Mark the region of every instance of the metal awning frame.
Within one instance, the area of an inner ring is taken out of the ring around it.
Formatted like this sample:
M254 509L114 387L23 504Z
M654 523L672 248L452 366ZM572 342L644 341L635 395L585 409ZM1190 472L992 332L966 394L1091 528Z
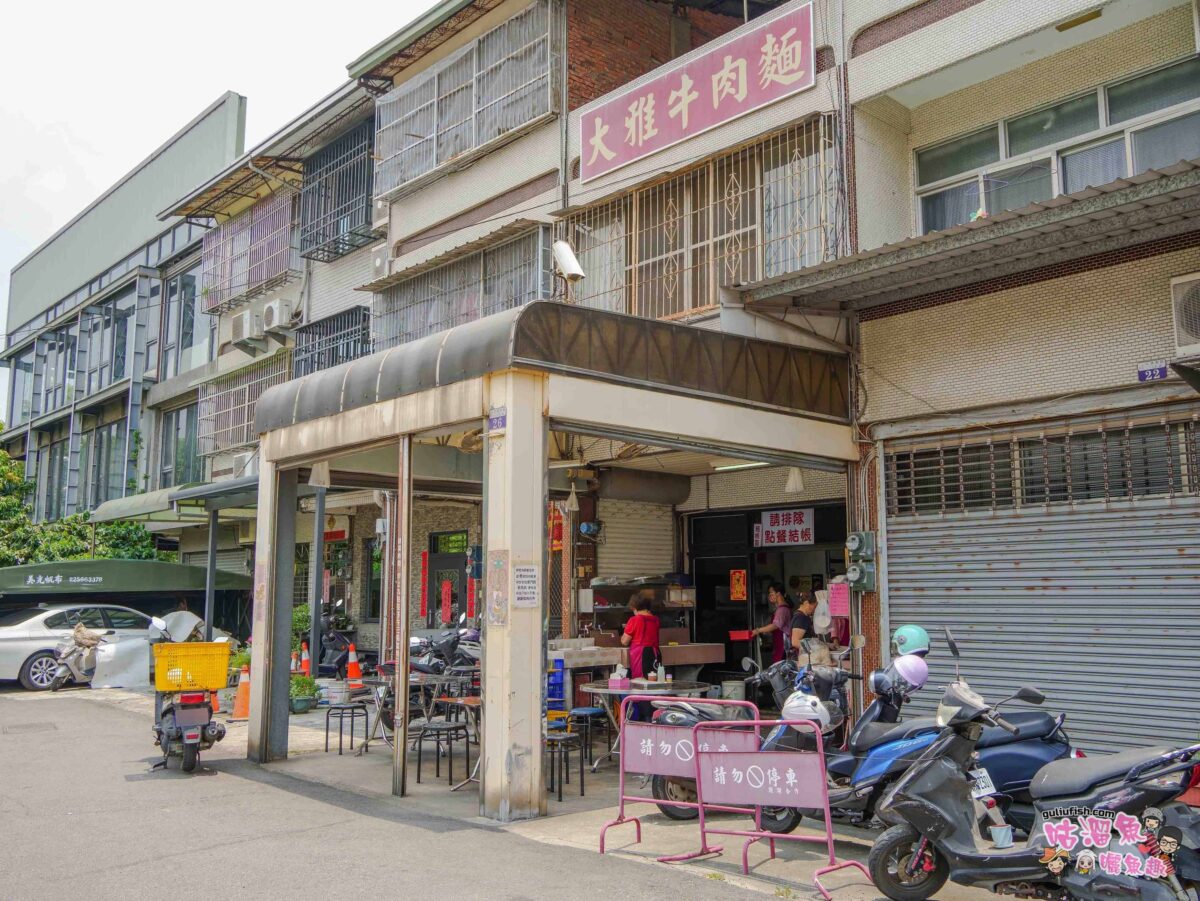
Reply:
M817 265L785 276L738 288L744 302L760 306L833 307L853 311L957 288L1169 237L1200 231L1200 158L1140 174L947 229L918 236Z

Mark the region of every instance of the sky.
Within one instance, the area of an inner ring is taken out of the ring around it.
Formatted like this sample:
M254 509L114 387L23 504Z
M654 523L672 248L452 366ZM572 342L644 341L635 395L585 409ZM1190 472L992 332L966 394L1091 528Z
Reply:
M401 0L363 6L302 2L281 5L260 0L210 0L203 4L156 0L109 0L103 3L69 0L65 3L10 3L0 35L0 192L0 327L6 322L9 272L21 259L228 89L247 97L246 148L251 147L346 80L346 64L434 5L436 0ZM7 415L7 370L0 368L0 422Z

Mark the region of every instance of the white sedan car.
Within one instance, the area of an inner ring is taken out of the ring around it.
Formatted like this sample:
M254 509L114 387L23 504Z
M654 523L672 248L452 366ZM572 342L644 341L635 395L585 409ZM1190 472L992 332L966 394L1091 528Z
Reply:
M70 637L73 627L79 622L96 631L115 630L119 641L147 641L151 618L132 609L113 605L80 603L72 604L60 603L18 610L0 615L0 680L18 680L28 690L41 691L50 687L56 668L54 650L57 644Z

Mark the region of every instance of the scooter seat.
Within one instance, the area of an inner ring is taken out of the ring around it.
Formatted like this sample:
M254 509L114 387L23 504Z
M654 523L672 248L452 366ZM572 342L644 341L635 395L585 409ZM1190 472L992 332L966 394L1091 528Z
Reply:
M997 726L986 727L977 743L977 748L987 748L1022 741L1049 737L1057 729L1058 721L1056 717L1042 711L1019 711L1011 713L1005 713L1004 718L1018 728L1019 732L1015 735Z
M932 717L909 718L898 723L871 723L852 733L848 750L858 754L891 742L910 738L920 733L939 730L936 720Z
M1030 784L1030 794L1034 799L1055 798L1064 798L1084 793L1094 786L1123 778L1132 767L1170 752L1173 748L1159 747L1147 749L1138 749L1105 756L1058 760L1048 764L1040 769Z

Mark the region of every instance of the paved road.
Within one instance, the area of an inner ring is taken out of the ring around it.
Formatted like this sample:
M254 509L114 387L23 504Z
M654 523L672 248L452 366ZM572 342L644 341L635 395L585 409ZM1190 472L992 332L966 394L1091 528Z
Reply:
M269 772L234 757L207 756L196 774L147 772L155 756L148 724L142 717L70 691L53 696L29 694L0 685L0 899L39 899L75 893L90 899L291 899L298 898L362 899L409 897L501 901L569 897L573 899L761 899L763 895L680 871L534 842L501 830L416 815L397 802L364 798Z

